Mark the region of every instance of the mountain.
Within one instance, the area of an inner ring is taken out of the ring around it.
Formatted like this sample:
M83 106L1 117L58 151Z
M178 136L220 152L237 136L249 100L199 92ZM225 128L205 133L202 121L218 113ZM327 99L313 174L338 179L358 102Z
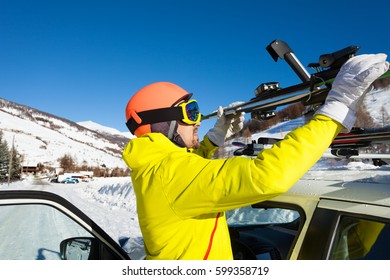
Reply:
M119 130L109 127L104 126L99 124L92 121L85 121L81 122L78 122L76 123L84 127L93 131L97 131L100 133L102 133L110 135L121 135L126 137L127 138L131 138L135 137L129 132L120 132Z
M3 133L3 137L11 147L13 142L18 152L23 155L23 160L22 164L26 166L35 166L40 163L46 166L58 167L58 159L62 157L66 154L72 156L79 165L85 164L92 167L104 165L110 168L127 168L121 157L123 148L132 136L94 123L90 121L88 122L77 123L30 107L19 104L0 98L0 129Z
M379 126L384 126L389 125L390 121L390 90L389 86L386 90L375 92L369 92L365 98L364 97L364 102L368 111L376 124Z

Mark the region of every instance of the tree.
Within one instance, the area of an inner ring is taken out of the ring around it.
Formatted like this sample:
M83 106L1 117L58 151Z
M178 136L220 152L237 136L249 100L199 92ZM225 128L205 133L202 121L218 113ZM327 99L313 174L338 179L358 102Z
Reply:
M362 104L359 108L356 115L357 116L356 121L354 126L358 127L367 128L371 128L376 126L376 124L375 123L364 104Z
M9 157L10 155L7 142L3 139L3 135L1 131L0 132L0 181L6 181L7 179L8 174L9 170Z
M10 150L7 141L3 139L3 134L0 130L0 181L4 181L8 180L10 181L17 180L21 178L22 167L21 162L22 164L22 157L14 146L13 144Z
M387 111L383 105L380 110L381 120L382 123L382 127L384 127L390 123L390 116L388 112Z
M245 127L247 128L243 129L242 136L244 138L249 142L247 143L251 143L252 138L252 134L249 128L250 127Z
M10 162L11 162L10 174L10 178L13 182L13 180L18 180L21 178L22 166L21 161L22 163L22 157L18 152L15 147L12 147L10 153L10 154L12 157Z
M76 166L75 160L73 158L70 154L65 154L64 156L58 159L58 161L60 165L61 168L63 168L64 172L69 172L74 171L74 170Z

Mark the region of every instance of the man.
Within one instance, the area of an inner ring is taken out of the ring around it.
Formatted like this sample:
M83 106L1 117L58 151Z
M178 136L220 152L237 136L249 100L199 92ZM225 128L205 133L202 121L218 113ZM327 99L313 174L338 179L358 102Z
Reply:
M196 101L190 100L191 94L174 84L163 82L151 84L137 92L130 100L126 108L127 127L138 137L129 142L123 152L123 158L132 171L131 176L136 195L139 221L144 240L146 259L232 259L229 234L224 211L249 205L272 198L288 190L322 155L339 132L343 129L350 130L355 120L355 113L364 94L374 80L386 71L389 66L385 54L355 56L344 64L335 80L324 105L318 110L312 120L288 134L285 139L259 154L255 159L240 157L225 159L210 159L217 147L223 144L227 133L242 128L243 117L239 115L229 118L220 113L216 124L199 144L197 132L200 121L200 115Z

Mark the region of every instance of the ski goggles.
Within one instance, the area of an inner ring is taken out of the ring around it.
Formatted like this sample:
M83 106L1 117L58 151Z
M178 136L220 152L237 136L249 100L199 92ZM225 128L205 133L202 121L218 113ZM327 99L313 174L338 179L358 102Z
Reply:
M192 99L185 102L180 103L174 107L162 108L139 112L134 112L134 116L137 118L132 117L127 121L126 125L130 131L134 134L135 130L139 127L143 125L175 120L180 121L185 124L192 125L201 122L201 114L199 110L198 104L196 100Z
M181 103L177 106L182 109L182 117L181 121L187 124L195 124L201 121L201 115L200 113L198 104L196 100L193 99L186 102Z

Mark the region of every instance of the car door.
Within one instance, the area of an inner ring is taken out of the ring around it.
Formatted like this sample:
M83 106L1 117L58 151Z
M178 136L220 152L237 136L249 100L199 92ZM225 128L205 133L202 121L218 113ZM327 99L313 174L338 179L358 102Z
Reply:
M125 260L130 258L119 245L85 214L65 199L55 194L41 191L0 191L0 260L35 260L98 259Z
M379 259L390 260L390 207L386 206L356 202L322 199L319 203L311 221L300 251L298 259L330 259L335 260L340 259L344 260L349 259L378 260Z
M267 202L258 203L251 206L229 211L227 214L233 254L234 259L241 260L247 259L258 260L285 260L289 259L296 245L298 238L302 233L303 227L306 221L306 214L303 208L297 204L286 202L281 202L265 201Z

